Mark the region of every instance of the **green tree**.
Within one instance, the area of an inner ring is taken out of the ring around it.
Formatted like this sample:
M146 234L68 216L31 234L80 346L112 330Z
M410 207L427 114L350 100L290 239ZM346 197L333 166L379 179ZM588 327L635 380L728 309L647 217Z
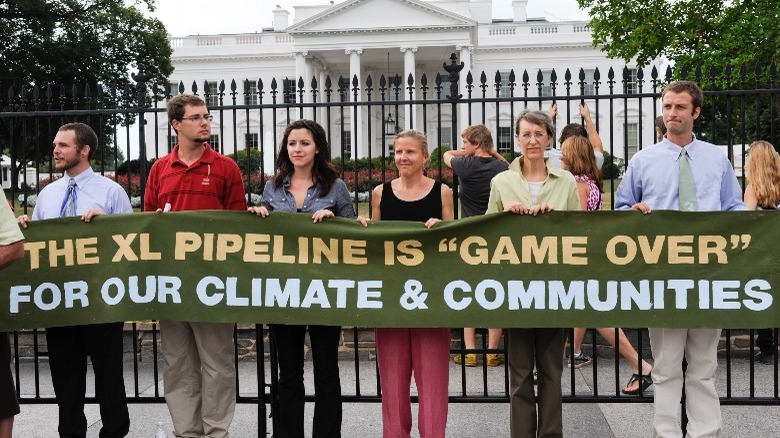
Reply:
M673 79L687 78L698 81L705 92L726 89L777 88L776 79L771 78L770 65L777 62L780 55L780 2L763 0L615 0L578 0L579 6L589 11L594 45L601 45L609 57L628 60L635 59L638 66L644 66L662 55L674 63ZM769 95L748 95L744 99L714 94L705 100L697 126L699 137L712 143L734 145L760 139L772 140L771 128L779 123L780 101ZM735 115L742 110L757 116L757 123L748 121L744 127Z
M47 92L53 93L53 109L59 109L60 103L70 110L78 101L79 108L124 108L136 105L135 83L128 72L142 65L153 83L165 84L173 68L170 59L172 52L164 25L159 20L145 16L143 11L154 12L154 0L7 0L0 2L0 57L4 68L0 69L0 87L4 95L13 87L15 97L0 101L0 111L14 111L46 108ZM46 129L35 139L36 127L32 119L10 118L0 122L0 147L14 146L17 160L46 162L51 152L49 133ZM100 136L102 149L97 161L110 166L121 158L112 147L112 135L117 125L133 123L132 116L92 116L77 118L93 127ZM57 118L53 123L72 121Z
M703 65L723 68L727 65L755 65L756 61L765 65L778 60L778 49L780 30L777 24L780 19L780 2L759 0L735 0L727 2L720 0L578 0L580 7L589 11L594 45L602 45L608 56L628 61L635 58L638 65L645 66L660 55L674 61L675 65L692 67Z

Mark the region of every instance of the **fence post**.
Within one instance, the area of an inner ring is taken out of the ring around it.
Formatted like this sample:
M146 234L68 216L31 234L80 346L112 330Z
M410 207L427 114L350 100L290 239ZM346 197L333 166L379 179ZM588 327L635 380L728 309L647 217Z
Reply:
M138 119L137 121L139 128L139 172L141 188L145 187L147 176L147 157L145 137L145 123L146 125L145 115L146 109L149 105L147 102L147 82L152 76L145 72L144 65L138 64L138 73L131 74L132 79L136 81ZM143 210L144 202L144 189L141 192L141 207Z

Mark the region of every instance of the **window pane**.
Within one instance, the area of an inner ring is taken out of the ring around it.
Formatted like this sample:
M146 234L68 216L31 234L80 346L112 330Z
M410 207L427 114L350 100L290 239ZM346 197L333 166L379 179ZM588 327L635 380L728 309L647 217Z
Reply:
M175 96L179 94L179 84L176 82L170 82L169 85L168 95L171 97Z
M584 95L595 95L595 87L594 83L595 79L594 80L595 69L584 69Z
M512 133L512 127L498 127L498 153L511 153L512 149L512 140L513 142Z
M178 138L177 135L169 135L168 138L168 146L169 150L172 150L178 142Z
M638 143L639 145L638 136L638 123L630 123L626 125L627 142L628 154L628 159L632 158L634 154L638 152Z
M284 103L296 103L296 92L295 79L285 78L283 81L283 93Z
M548 70L546 71L542 71L543 77L541 89L541 97L549 97L553 96L551 84L551 76L552 70Z
M207 104L209 107L214 106L219 106L219 96L218 81L209 81L208 84L209 88L209 92Z
M637 73L637 69L629 69L629 73L626 91L627 94L638 94Z
M452 142L451 127L441 127L439 134L439 146L443 147L447 147L451 148Z
M255 105L258 103L257 84L255 81L249 81L249 87L245 91L245 104L250 105ZM248 91L248 95L246 94Z
M259 147L259 134L255 133L251 133L247 134L245 132L245 148L248 149L258 149Z
M342 147L343 155L345 159L351 159L351 149L352 151L351 142L351 131L346 131L342 131Z
M220 146L220 142L219 135L217 134L212 134L209 139L209 143L212 149L216 151L221 151Z
M509 76L511 72L507 71L500 72L501 80L499 92L498 98L502 98L511 97L511 90L509 84Z

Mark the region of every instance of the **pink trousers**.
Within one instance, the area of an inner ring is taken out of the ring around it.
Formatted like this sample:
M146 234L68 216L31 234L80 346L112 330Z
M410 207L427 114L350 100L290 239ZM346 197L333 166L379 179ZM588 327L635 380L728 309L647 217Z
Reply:
M414 375L419 397L418 427L421 438L444 438L447 420L450 337L450 328L376 328L375 337L382 395L383 438L409 438L412 426L410 388L412 373Z

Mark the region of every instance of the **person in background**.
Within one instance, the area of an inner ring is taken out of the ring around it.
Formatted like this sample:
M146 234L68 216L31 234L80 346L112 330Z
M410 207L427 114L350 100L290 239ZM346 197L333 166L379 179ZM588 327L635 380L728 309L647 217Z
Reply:
M561 146L565 140L571 136L578 135L588 138L593 148L597 165L600 170L604 162L604 156L603 143L592 119L588 105L583 101L579 106L579 112L585 123L585 126L578 123L572 123L567 125L561 130L561 134L558 141ZM551 144L545 152L545 157L549 158L552 164L559 168L562 166L561 159L561 148L555 149L552 141ZM558 114L558 108L557 103L552 103L549 108L548 112L550 119L554 122Z
M507 345L510 380L510 434L512 438L559 437L563 436L561 378L563 367L562 359L565 339L565 328L512 328L507 330ZM553 165L550 159L544 157L544 151L554 138L554 128L550 117L543 112L526 110L519 115L515 127L516 137L523 154L512 162L508 171L498 174L491 182L487 213L510 212L517 214L534 216L554 210L581 210L577 184L572 174ZM538 371L538 398L534 393L534 366Z
M596 163L593 148L587 138L580 136L572 136L563 142L561 159L563 167L574 175L577 184L581 207L585 211L602 211L602 199L603 181L602 174ZM617 329L617 337L619 344L619 352L629 363L633 371L632 376L626 385L621 390L624 394L631 395L639 394L652 384L650 376L652 366L642 359L641 373L639 366L639 355L630 343L622 329ZM592 359L580 351L585 335L586 328L574 328L573 337L573 345L574 355L569 360L569 366L579 368L590 363ZM614 347L616 339L614 328L597 328L598 332Z
M8 202L3 204L0 200L0 270L20 259L24 256L24 237L18 226ZM0 364L0 438L11 438L13 429L14 418L20 411L16 395L11 367ZM8 333L0 331L0 360L11 362L11 351ZM4 200L6 195L0 186L0 194Z
M85 437L87 432L87 421L84 411L88 359L91 360L95 376L95 395L99 403L102 425L100 437L125 437L129 432L130 422L123 377L123 322L110 323L46 328L46 336L52 382L59 410L59 421L58 430L61 437ZM132 213L132 208L127 194L121 186L112 180L94 172L90 165L90 160L98 149L98 137L92 128L82 123L69 123L60 127L53 142L53 154L56 170L63 173L63 177L49 184L40 191L31 219L26 215L19 216L18 222L24 229L33 221L79 215L84 222L89 222L97 215Z
M450 335L450 328L375 328L375 339L382 397L383 438L409 438L412 424L410 394L410 381L413 373L419 396L418 427L421 438L444 438L447 420ZM400 177L375 187L371 202L372 220L404 220L424 223L424 227L431 228L441 221L454 219L452 191L447 185L425 176L423 172L429 158L428 143L424 133L414 130L406 130L396 134L394 141L394 159Z
M487 209L487 205L490 189L490 181L495 175L508 169L508 162L494 148L492 135L485 125L480 124L467 127L461 134L463 146L461 150L455 150L446 151L443 155L444 162L459 177L459 198L461 202L461 212L463 218L484 214ZM464 328L463 340L466 350L472 350L476 349L475 328ZM492 350L498 349L502 330L498 328L489 328L488 333L488 348ZM500 366L504 361L503 354L488 353L485 361L488 366ZM473 353L466 353L465 358L465 365L472 367L477 365L477 355ZM463 356L457 353L452 359L460 365Z
M663 116L658 116L655 120L655 128L657 143L660 143L663 139L663 138L667 131L664 123Z
M750 146L748 154L747 172L748 182L744 195L744 201L748 209L755 210L777 210L780 205L780 157L771 143L761 140L753 142ZM777 346L773 331L773 329L758 329L756 344L760 351L754 356L757 362L765 364L773 364L776 358Z
M341 437L342 411L341 390L338 361L338 349L341 339L341 326L272 324L269 329L275 342L280 374L278 390L279 398L278 415L274 422L274 434L279 437L303 437L305 396L304 379L304 347L307 328L309 333L314 371L314 386L315 400L312 436L316 438ZM318 223L335 216L352 219L356 217L349 191L344 181L339 178L335 167L331 164L329 147L326 134L322 126L312 120L299 120L290 124L284 132L276 164L277 174L267 181L263 193L263 205L249 208L250 212L266 218L271 212L303 213L311 216L313 222Z
M666 86L662 93L663 119L668 132L661 142L643 149L634 155L616 192L615 210L636 210L649 215L653 209L688 211L726 211L746 209L733 168L726 155L714 145L697 139L693 132L694 121L699 117L703 100L702 91L696 83L689 81L674 81ZM686 413L688 417L687 437L714 437L720 434L722 423L720 403L715 386L715 374L717 366L717 351L721 329L705 328L651 328L649 332L654 365L651 375L655 386L654 397L654 416L652 437L682 437L681 427L677 420L684 385ZM687 359L688 366L683 374L682 359Z
M197 437L220 438L230 436L228 431L234 415L236 399L235 354L233 340L234 324L160 320L161 342L165 364L164 373L164 389L167 406L172 417L175 437ZM169 99L167 106L168 120L178 136L178 143L169 154L157 160L150 170L144 197L144 210L153 212L195 210L232 210L245 211L247 207L241 173L235 161L213 150L208 143L211 132L211 117L202 98L189 94L182 94Z

